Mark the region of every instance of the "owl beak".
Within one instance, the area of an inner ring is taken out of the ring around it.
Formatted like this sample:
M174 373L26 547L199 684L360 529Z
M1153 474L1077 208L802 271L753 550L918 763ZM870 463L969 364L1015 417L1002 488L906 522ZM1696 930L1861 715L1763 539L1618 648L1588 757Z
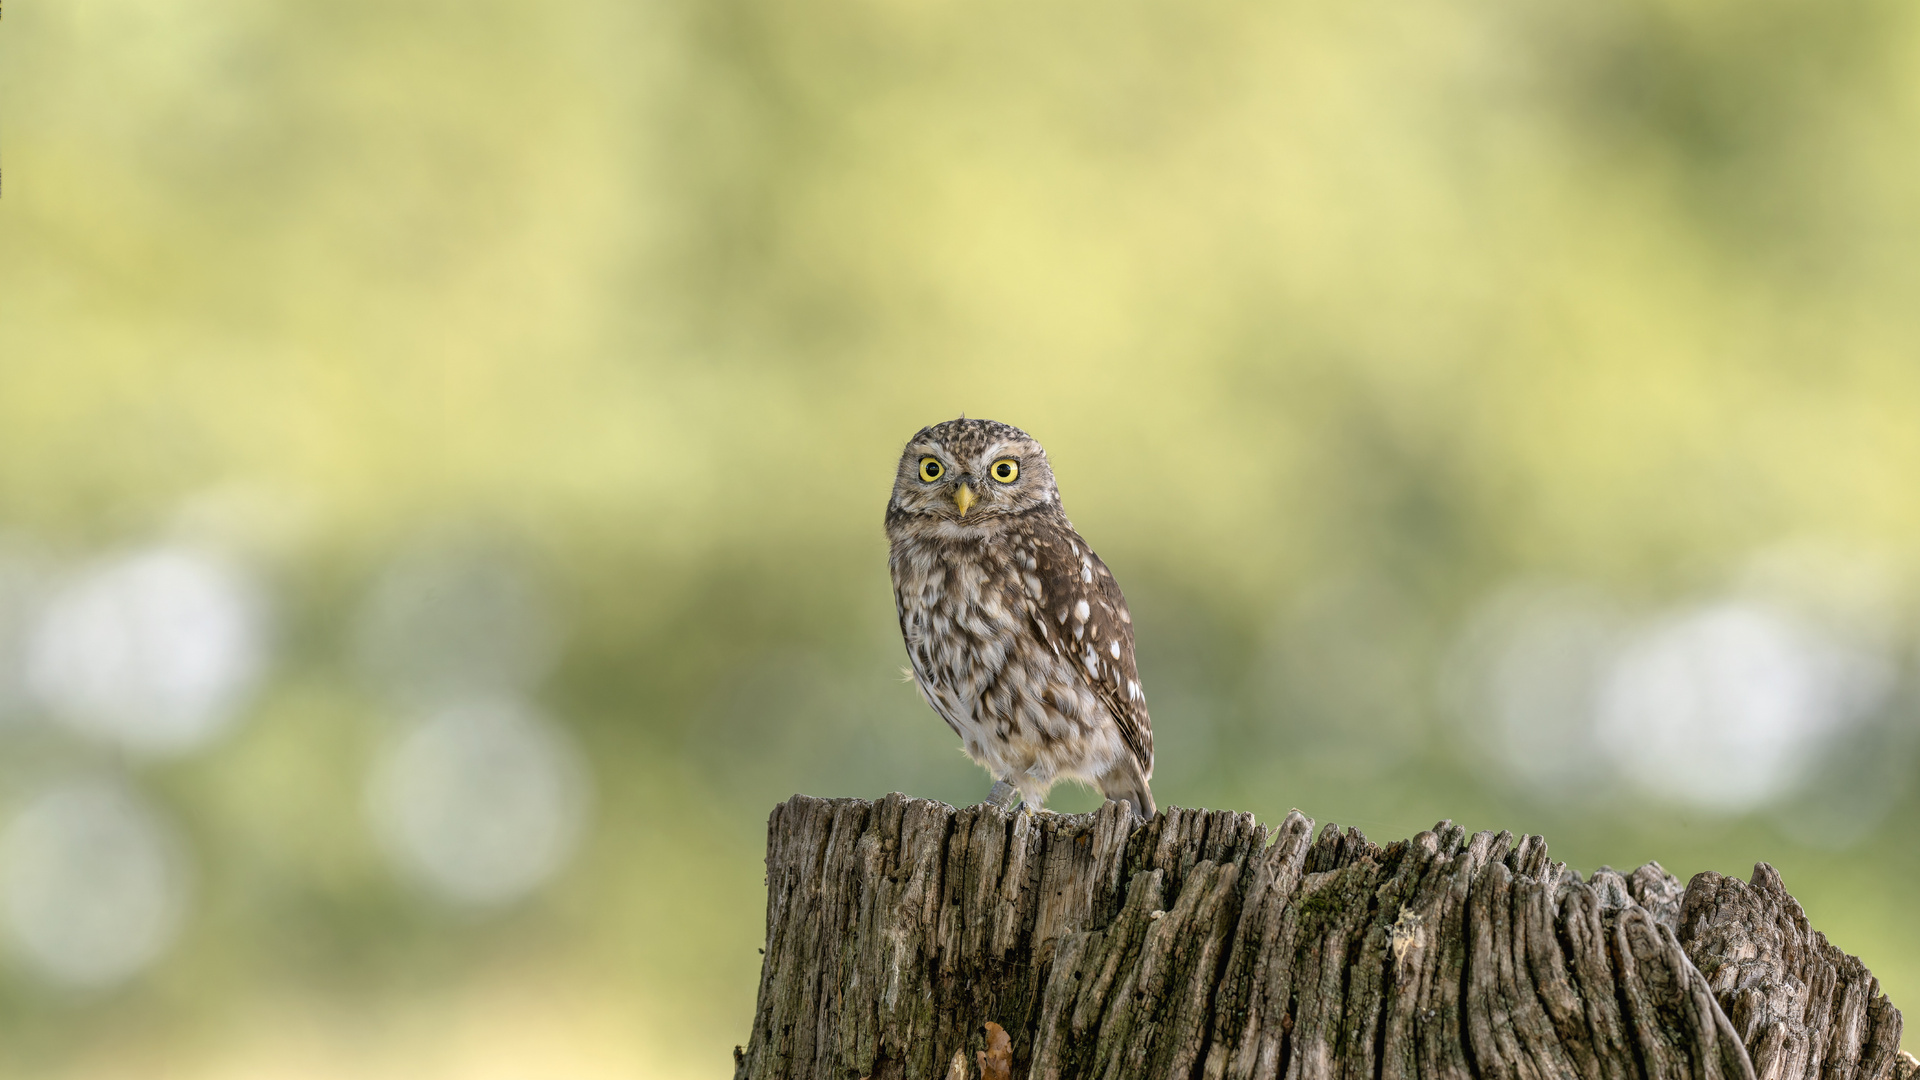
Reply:
M971 486L965 483L960 483L955 489L953 498L961 516L964 517L971 507L976 501L976 497Z

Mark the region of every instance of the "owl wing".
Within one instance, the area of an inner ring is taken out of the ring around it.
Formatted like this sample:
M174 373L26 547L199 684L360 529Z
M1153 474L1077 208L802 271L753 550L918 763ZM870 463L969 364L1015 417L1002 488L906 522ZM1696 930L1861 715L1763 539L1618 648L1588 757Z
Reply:
M1041 530L1032 540L1033 564L1025 569L1039 581L1040 602L1033 614L1038 634L1062 660L1066 660L1105 706L1145 778L1151 778L1153 757L1149 712L1137 672L1130 615L1120 588L1107 567L1078 534L1066 526Z

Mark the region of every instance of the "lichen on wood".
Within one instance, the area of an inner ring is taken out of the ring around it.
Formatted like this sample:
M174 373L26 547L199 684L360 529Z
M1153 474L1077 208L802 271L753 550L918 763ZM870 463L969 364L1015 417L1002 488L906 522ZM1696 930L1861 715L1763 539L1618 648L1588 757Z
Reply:
M1585 879L1550 859L1541 837L1466 831L1450 823L1384 846L1293 812L1270 831L1244 813L1171 809L1137 828L1118 804L1075 816L963 808L894 795L876 802L796 797L776 808L769 822L767 941L751 1041L736 1057L736 1080L881 1080L952 1077L980 1058L988 1021L1011 1037L1011 1075L1034 1080L1176 1078L1251 1080L1411 1080L1422 1077L1577 1080L1917 1080L1915 1060L1899 1052L1901 1018L1863 966L1814 933L1770 866L1758 866L1751 884L1703 873L1685 888L1653 862L1625 876L1604 867Z

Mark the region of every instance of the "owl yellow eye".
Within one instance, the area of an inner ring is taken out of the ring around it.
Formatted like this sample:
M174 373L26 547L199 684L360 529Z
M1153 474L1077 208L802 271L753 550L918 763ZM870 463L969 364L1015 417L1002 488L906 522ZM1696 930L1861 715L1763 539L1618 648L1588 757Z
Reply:
M1002 483L1010 483L1018 477L1018 463L1012 459L1001 459L992 465L990 472L995 480Z
M923 457L920 462L919 475L922 480L930 482L938 480L944 473L944 466L937 458L929 457Z

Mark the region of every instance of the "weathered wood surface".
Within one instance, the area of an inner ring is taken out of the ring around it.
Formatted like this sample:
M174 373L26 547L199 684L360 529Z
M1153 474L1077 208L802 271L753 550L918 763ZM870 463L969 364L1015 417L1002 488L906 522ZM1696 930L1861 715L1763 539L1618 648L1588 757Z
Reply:
M1697 875L1688 887L1680 912L1678 936L1748 1049L1759 1080L1815 1080L1822 1077L1883 1077L1907 1064L1898 1060L1902 1016L1879 991L1878 983L1859 960L1842 952L1813 930L1771 866L1759 864L1749 884L1710 872Z
M769 824L767 943L751 1043L735 1056L737 1080L979 1077L985 1022L998 1022L1012 1038L1012 1078L1382 1080L1440 1077L1559 1080L1917 1080L1915 1059L1898 1052L1902 1020L1865 968L1814 933L1770 866L1757 867L1752 885L1704 873L1685 888L1653 862L1626 876L1604 868L1585 880L1549 858L1540 837L1466 832L1450 823L1384 847L1293 812L1270 832L1246 814L1171 809L1137 829L1115 803L1078 817L963 808L893 795L878 802L795 798L775 809Z

